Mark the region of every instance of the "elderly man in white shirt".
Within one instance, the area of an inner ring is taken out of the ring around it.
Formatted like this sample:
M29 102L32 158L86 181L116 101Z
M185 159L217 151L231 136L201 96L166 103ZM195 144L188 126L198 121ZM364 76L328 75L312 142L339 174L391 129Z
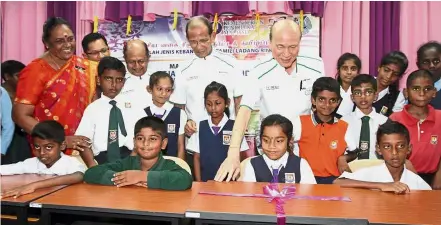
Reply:
M251 114L251 110L258 106L260 110L260 114L262 118L272 114L280 114L291 120L297 116L310 113L311 107L311 92L314 81L320 77L324 76L323 67L323 63L321 59L308 56L298 56L301 37L300 29L298 24L291 20L282 20L275 23L272 27L270 33L270 37L272 56L258 65L250 72L247 86L250 87L244 95L239 109L234 127L229 151L229 155L221 166L215 179L217 181L222 181L226 177L227 182L238 177L240 171L239 166L239 147Z

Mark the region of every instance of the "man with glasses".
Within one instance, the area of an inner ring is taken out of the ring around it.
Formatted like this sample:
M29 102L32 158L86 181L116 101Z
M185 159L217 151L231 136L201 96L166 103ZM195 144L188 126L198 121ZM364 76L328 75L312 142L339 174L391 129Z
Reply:
M90 33L83 38L82 42L82 46L84 53L83 52L83 57L93 61L99 62L101 58L105 57L106 56L110 56L110 51L108 46L107 41L104 36L99 33Z

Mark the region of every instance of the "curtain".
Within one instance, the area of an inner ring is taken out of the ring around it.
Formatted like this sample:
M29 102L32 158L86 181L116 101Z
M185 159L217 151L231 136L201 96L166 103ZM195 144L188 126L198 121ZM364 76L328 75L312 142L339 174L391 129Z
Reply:
M143 17L144 21L155 21L157 15L162 16L172 16L175 10L186 18L190 17L192 13L192 2L190 1L144 1L144 15Z
M76 19L76 53L79 57L83 52L81 42L84 37L88 34L92 32L92 27L94 16L98 17L99 21L103 21L105 17L105 1L76 1L76 9L77 7L76 14L77 14Z
M288 15L292 15L293 13L287 1L248 1L250 11L255 12L270 14L283 13Z
M288 2L290 7L293 12L297 13L301 10L305 11L303 12L305 13L309 13L313 15L313 16L322 17L323 17L324 11L324 1L290 1Z
M72 28L74 33L75 33L76 23L76 2L72 1L57 1L59 2L53 1L47 1L47 18L52 17L61 17L67 21L68 21Z
M215 15L217 12L219 16L220 15L224 13L239 15L245 15L249 14L250 10L249 9L248 2L246 1L233 1L229 2L223 1L192 1L192 14L193 16L202 15Z
M110 20L116 22L120 22L121 19L126 19L130 14L134 20L139 20L143 18L144 10L144 3L140 1L106 1L105 10L105 19Z

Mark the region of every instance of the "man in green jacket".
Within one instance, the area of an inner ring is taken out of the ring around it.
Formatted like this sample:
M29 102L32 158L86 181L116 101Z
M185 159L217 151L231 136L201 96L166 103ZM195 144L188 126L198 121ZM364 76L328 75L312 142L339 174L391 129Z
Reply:
M119 187L134 185L146 187L154 189L175 190L183 190L190 189L192 185L192 176L184 169L171 160L164 159L161 152L167 146L166 127L165 123L160 119L153 116L141 118L135 125L134 150L135 156L132 155L120 160L110 163L103 164L95 166L87 170L84 176L85 183L108 185L115 185Z

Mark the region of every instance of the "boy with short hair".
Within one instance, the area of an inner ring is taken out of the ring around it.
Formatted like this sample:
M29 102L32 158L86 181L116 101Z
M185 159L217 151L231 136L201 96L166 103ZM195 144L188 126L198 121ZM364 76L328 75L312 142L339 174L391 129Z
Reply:
M167 131L165 123L159 118L153 116L149 116L140 119L135 126L134 150L135 154L112 163L108 163L92 167L86 171L84 179L87 183L107 185L115 185L119 187L134 185L146 187L154 189L175 190L185 190L191 188L192 184L192 176L184 169L171 160L163 158L161 150L165 148L167 144Z
M309 115L303 115L296 118L293 123L294 129L294 140L297 145L294 151L295 154L307 160L313 172L318 184L330 184L345 170L350 171L347 161L348 162L356 158L356 154L350 150L346 156L345 151L348 150L347 141L347 132L348 124L344 121L340 120L335 117L335 111L341 100L340 91L340 87L337 81L329 77L321 77L314 82L311 95L311 101L315 111Z
M344 172L339 178L334 181L334 184L338 184L343 187L378 189L387 192L393 192L397 194L401 194L409 192L411 190L431 190L431 187L420 177L406 168L405 163L407 156L411 153L412 147L410 140L409 132L405 126L397 122L392 121L388 121L378 128L376 149L377 153L383 157L384 163L380 165L364 168L352 173Z
M373 107L373 103L377 97L377 81L373 76L366 74L361 74L356 76L351 83L351 100L355 103L356 107L354 111L340 118L348 123L348 145L350 149L357 149L357 159L377 159L376 151L375 150L376 140L375 135L377 130L380 125L385 123L388 119L387 117L381 114L377 113Z
M92 141L90 149L74 149L79 151L82 158L88 167L103 163L115 161L131 154L132 142L127 134L127 130L132 130L135 121L132 121L134 114L133 106L124 99L124 95L119 94L124 85L125 81L126 69L123 63L119 59L112 57L105 57L100 60L98 67L98 84L101 88L102 94L100 98L90 104L85 110L75 134L87 137Z
M31 133L33 144L33 152L36 157L30 158L14 164L4 165L0 166L0 175L33 174L58 175L57 177L35 182L9 190L4 190L2 193L2 198L12 196L17 197L21 195L32 193L37 189L63 185L67 185L81 182L83 179L83 174L86 169L85 165L83 164L75 158L64 154L61 152L66 148L64 128L58 122L51 120L39 122L33 129Z

